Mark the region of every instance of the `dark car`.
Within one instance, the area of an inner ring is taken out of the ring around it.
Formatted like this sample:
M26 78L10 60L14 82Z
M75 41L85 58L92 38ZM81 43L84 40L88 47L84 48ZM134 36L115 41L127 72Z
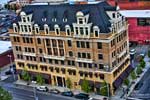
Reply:
M52 89L51 88L50 93L57 94L61 93L60 92L60 91L56 89Z
M9 70L5 72L5 75L9 75L13 73Z
M71 91L65 91L67 92L62 92L61 95L66 96L72 97L73 96L73 92Z
M81 100L89 100L89 95L84 93L80 93L74 96L74 97Z

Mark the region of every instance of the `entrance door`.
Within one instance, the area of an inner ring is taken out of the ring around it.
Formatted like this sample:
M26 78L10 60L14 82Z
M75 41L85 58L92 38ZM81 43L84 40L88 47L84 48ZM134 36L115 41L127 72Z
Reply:
M57 77L57 81L58 85L59 86L63 87L63 82L62 77Z

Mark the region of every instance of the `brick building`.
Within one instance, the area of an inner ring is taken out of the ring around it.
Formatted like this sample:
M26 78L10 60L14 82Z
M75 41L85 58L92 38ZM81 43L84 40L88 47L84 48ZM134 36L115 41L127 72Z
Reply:
M130 72L131 67L130 64L129 50L128 35L128 25L125 19L119 12L115 7L110 6L107 2L103 1L99 1L95 2L87 2L87 4L71 4L67 3L63 4L43 5L35 5L25 6L22 10L20 14L18 22L13 24L13 28L9 29L10 36L13 47L13 53L14 51L16 66L21 79L21 74L24 68L27 68L28 71L33 80L35 80L37 74L41 74L45 81L45 83L58 86L65 87L67 78L70 78L74 89L80 89L84 78L89 81L90 86L93 91L98 91L101 87L101 83L105 81L109 86L110 93L114 94L115 90L120 86L123 80L127 77Z

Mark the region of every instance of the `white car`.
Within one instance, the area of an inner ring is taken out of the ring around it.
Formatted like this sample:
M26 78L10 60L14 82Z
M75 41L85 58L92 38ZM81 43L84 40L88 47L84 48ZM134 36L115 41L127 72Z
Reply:
M48 90L48 87L44 86L39 86L35 88L39 91L48 92L49 88Z
M131 49L130 52L131 56L132 55L136 53L136 50L135 49Z
M38 83L35 81L31 81L31 83L36 84Z

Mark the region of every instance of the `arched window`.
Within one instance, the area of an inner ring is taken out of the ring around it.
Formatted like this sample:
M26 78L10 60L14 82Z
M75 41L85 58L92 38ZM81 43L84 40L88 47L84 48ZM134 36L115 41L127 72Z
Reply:
M55 28L55 33L56 35L60 35L60 29L58 25L57 24L53 27Z
M99 33L100 31L98 26L94 26L93 29L94 35L95 37L99 37Z
M39 34L39 27L36 23L34 26L35 30L35 33L38 34Z
M13 26L14 32L17 33L18 32L18 28L16 24L14 22Z
M44 27L45 34L49 34L49 28L47 24L45 24Z
M67 37L68 36L72 35L71 34L71 30L69 25L66 25L65 28Z

